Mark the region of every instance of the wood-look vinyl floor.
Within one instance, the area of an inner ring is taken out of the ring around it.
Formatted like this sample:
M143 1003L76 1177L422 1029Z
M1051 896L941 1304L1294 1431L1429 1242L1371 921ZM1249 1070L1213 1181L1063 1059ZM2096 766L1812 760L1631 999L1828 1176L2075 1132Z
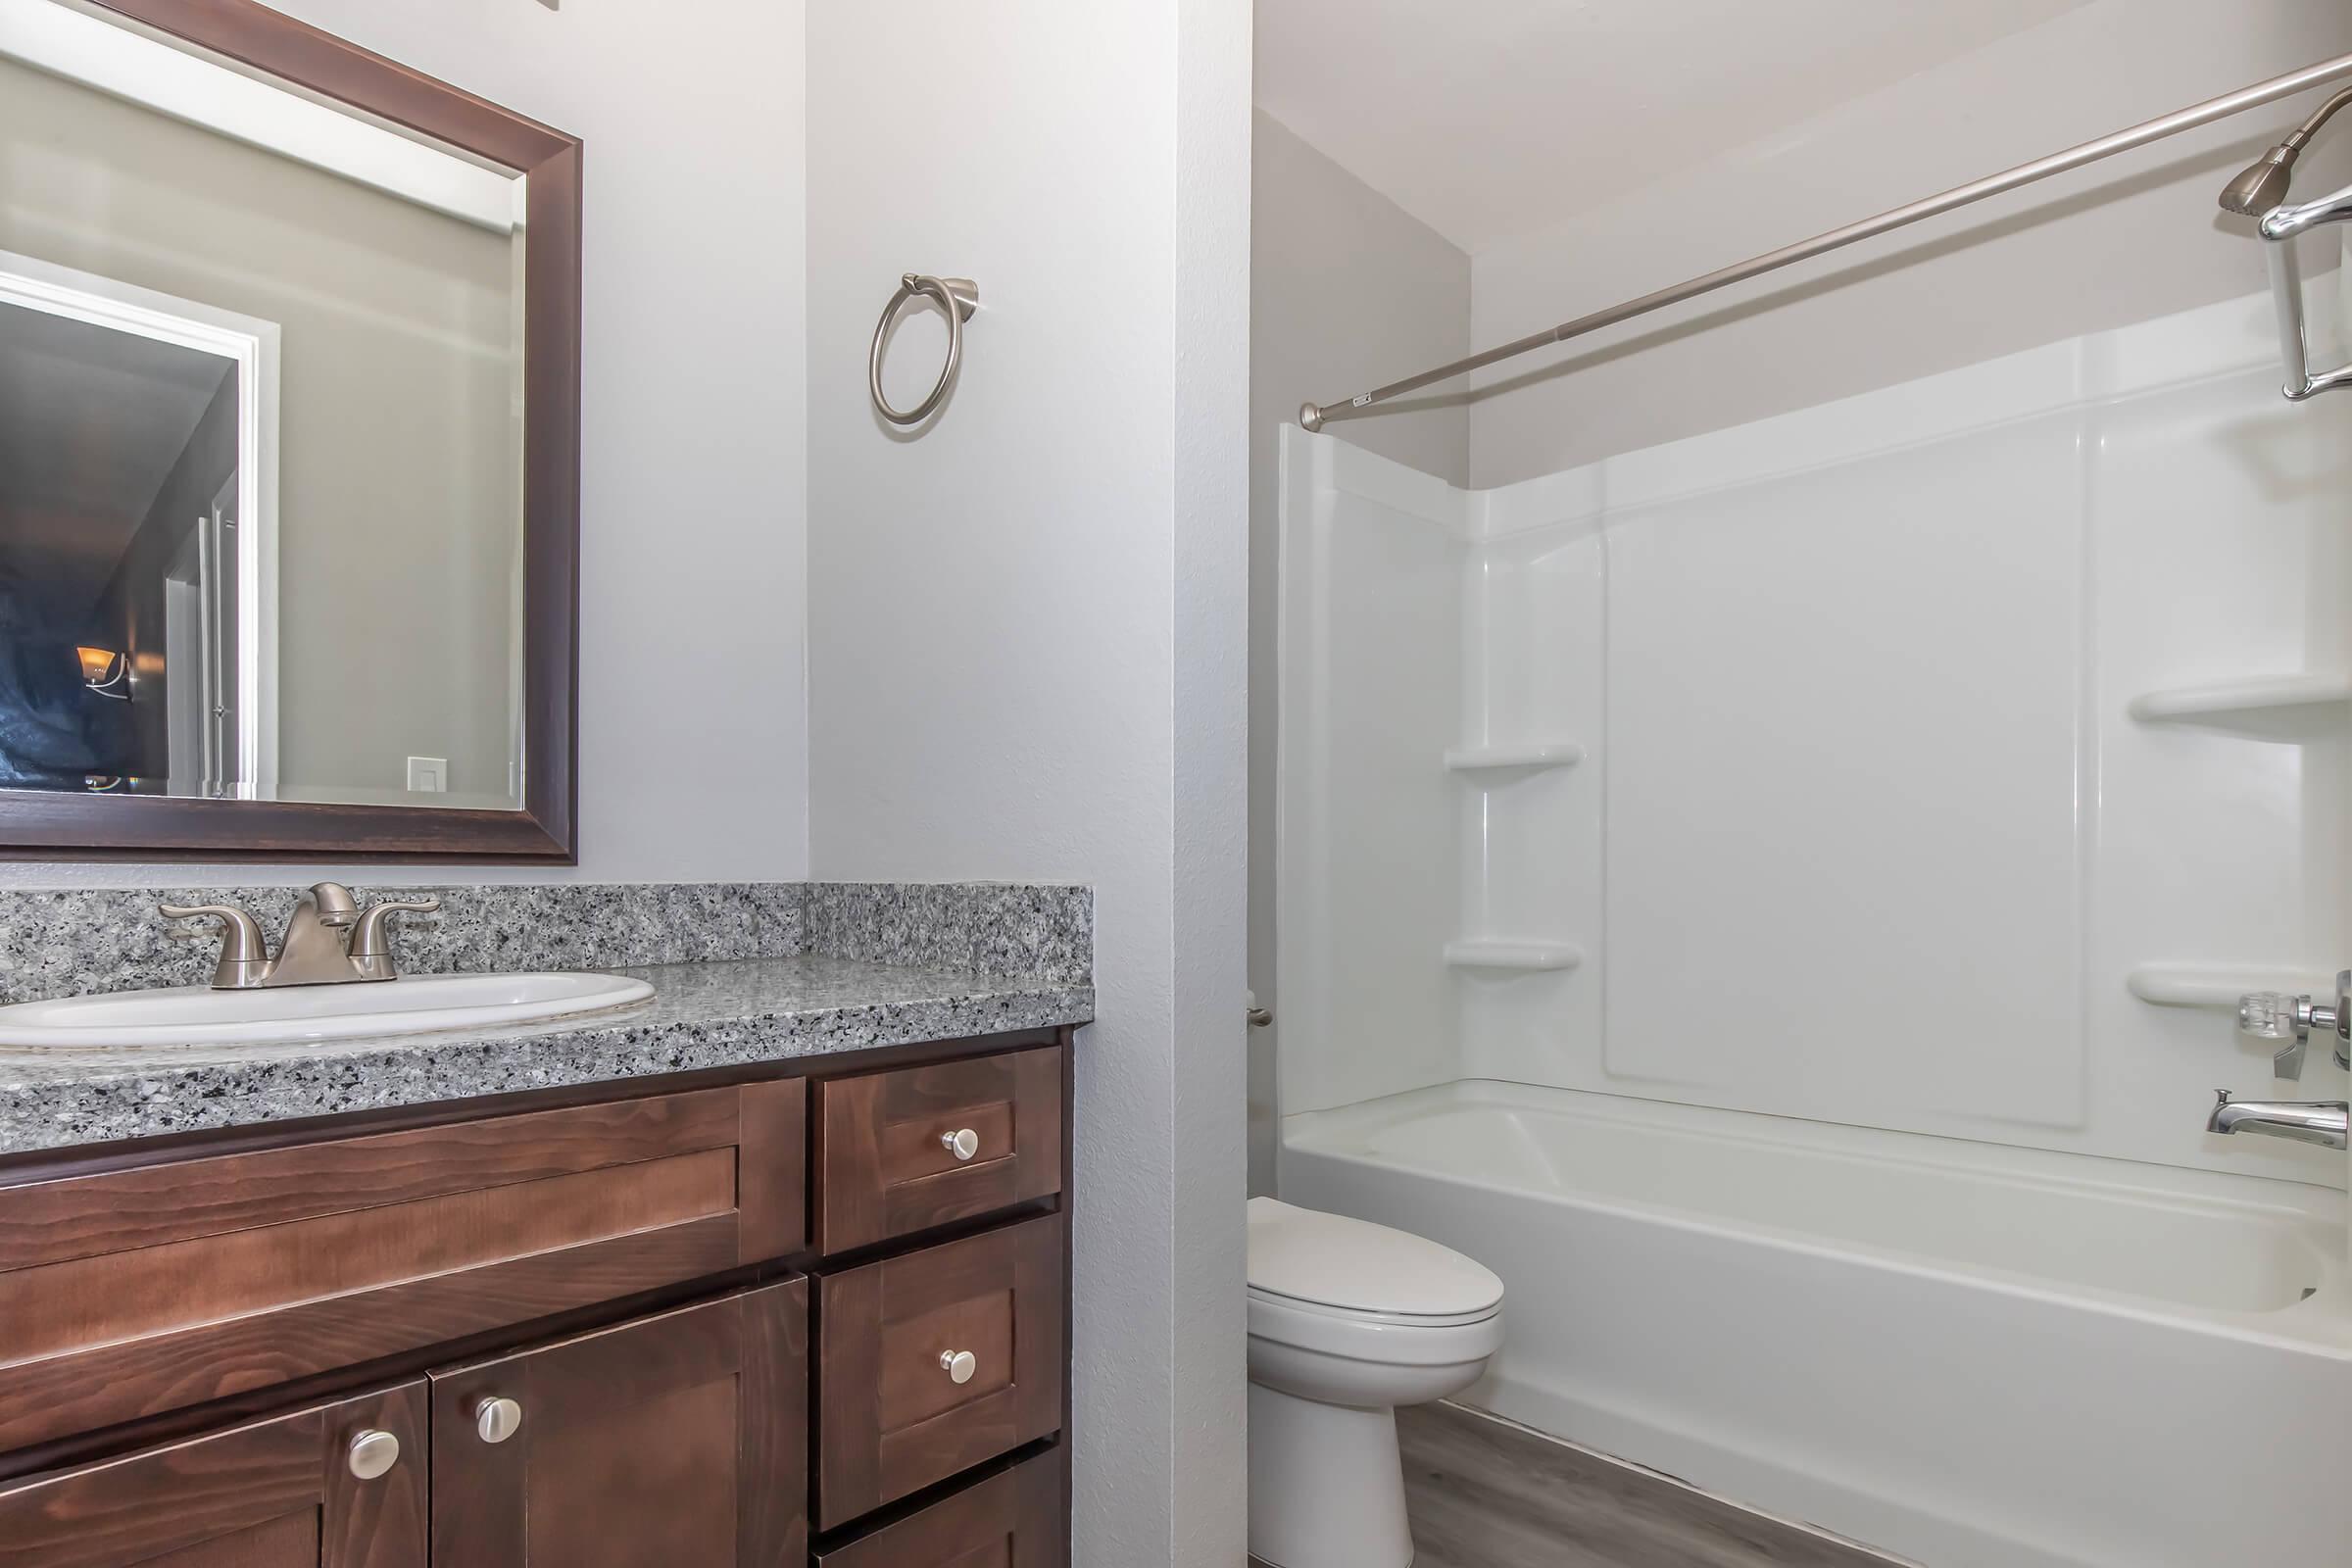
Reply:
M1399 1410L1398 1419L1408 1508L1417 1546L1414 1568L1894 1568L1890 1560L1753 1514L1655 1477L1452 1406L1439 1404Z

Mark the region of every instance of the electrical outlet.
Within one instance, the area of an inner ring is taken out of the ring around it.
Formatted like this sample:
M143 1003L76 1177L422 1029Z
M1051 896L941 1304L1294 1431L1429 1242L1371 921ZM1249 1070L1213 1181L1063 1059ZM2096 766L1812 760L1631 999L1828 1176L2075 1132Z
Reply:
M413 793L445 793L447 788L447 759L411 756L407 760L407 789Z

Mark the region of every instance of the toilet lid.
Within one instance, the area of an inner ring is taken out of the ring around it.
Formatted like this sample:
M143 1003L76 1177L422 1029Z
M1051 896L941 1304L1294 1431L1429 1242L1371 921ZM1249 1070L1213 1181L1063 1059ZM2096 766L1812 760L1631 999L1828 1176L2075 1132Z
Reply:
M1428 1239L1384 1226L1286 1204L1269 1198L1252 1198L1248 1202L1248 1281L1249 1289L1336 1309L1405 1316L1457 1317L1496 1308L1504 1294L1501 1280L1486 1267Z

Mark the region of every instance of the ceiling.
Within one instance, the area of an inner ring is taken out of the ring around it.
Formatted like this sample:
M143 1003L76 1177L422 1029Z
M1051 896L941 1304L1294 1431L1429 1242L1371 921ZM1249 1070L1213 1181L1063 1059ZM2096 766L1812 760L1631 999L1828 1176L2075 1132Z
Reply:
M1603 204L1626 183L1700 166L1723 150L1787 130L1825 110L2087 3L2082 0L1257 0L1256 102L1278 121L1453 243L1472 254Z

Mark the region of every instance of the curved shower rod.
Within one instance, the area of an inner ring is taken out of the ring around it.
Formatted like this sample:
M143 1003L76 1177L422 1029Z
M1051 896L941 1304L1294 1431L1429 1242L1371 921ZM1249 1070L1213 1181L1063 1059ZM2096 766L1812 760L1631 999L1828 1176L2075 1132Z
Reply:
M1301 404L1298 422L1310 432L1321 429L1328 416L1362 410L1421 388L1666 308L2243 112L2352 75L2352 53L2271 78L1873 217L1563 323L1358 395L1339 405Z

